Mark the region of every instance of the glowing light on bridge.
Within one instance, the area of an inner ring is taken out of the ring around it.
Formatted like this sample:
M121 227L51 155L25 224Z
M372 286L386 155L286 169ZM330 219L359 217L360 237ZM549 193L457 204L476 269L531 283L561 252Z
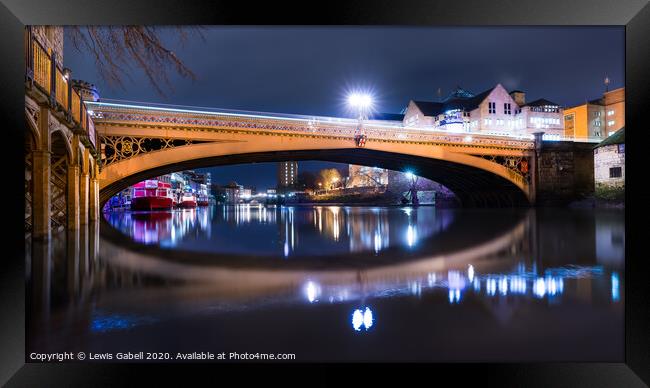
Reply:
M348 95L348 103L350 107L361 110L367 110L373 107L373 99L370 94L366 93L353 92Z
M346 98L347 102L348 109L352 111L357 115L357 119L362 120L368 119L368 113L372 111L374 106L374 99L371 93L367 91L353 90L348 93Z

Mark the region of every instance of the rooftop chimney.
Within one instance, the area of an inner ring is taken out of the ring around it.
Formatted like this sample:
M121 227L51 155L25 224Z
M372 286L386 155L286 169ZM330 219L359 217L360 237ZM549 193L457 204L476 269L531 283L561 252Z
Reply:
M517 90L513 90L515 91L510 92L510 94L513 99L517 105L521 106L525 104L525 92Z

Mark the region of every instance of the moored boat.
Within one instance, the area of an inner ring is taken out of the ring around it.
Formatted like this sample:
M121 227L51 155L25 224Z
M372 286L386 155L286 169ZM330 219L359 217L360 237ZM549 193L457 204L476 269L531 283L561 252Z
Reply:
M197 205L197 200L195 194L188 192L184 192L181 196L179 201L178 206L182 208L195 208Z
M156 180L145 180L147 181L140 182L133 186L130 206L132 210L167 210L172 208L173 204L171 189L171 185L168 183Z
M209 198L208 196L203 194L199 194L197 197L197 206L201 206L201 207L210 205L209 204Z

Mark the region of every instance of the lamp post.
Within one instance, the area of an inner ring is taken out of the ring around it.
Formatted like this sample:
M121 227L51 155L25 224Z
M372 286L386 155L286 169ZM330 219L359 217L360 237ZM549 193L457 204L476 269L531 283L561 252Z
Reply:
M411 203L414 205L418 205L419 201L417 197L417 188L416 186L418 178L413 172L409 171L408 170L405 174L410 183L409 191L411 195Z
M355 110L357 114L358 124L357 129L355 135L355 141L358 147L362 147L365 143L366 137L362 130L363 120L368 120L368 114L371 109L373 104L373 100L371 94L359 93L351 93L348 97L348 104L351 109Z

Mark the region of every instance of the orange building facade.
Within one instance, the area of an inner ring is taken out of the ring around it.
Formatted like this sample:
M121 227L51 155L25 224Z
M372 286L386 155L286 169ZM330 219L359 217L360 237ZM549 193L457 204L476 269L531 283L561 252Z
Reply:
M583 137L606 138L625 126L625 88L620 88L612 91L605 92L602 98L589 101L584 104L564 109L564 135L572 137Z

